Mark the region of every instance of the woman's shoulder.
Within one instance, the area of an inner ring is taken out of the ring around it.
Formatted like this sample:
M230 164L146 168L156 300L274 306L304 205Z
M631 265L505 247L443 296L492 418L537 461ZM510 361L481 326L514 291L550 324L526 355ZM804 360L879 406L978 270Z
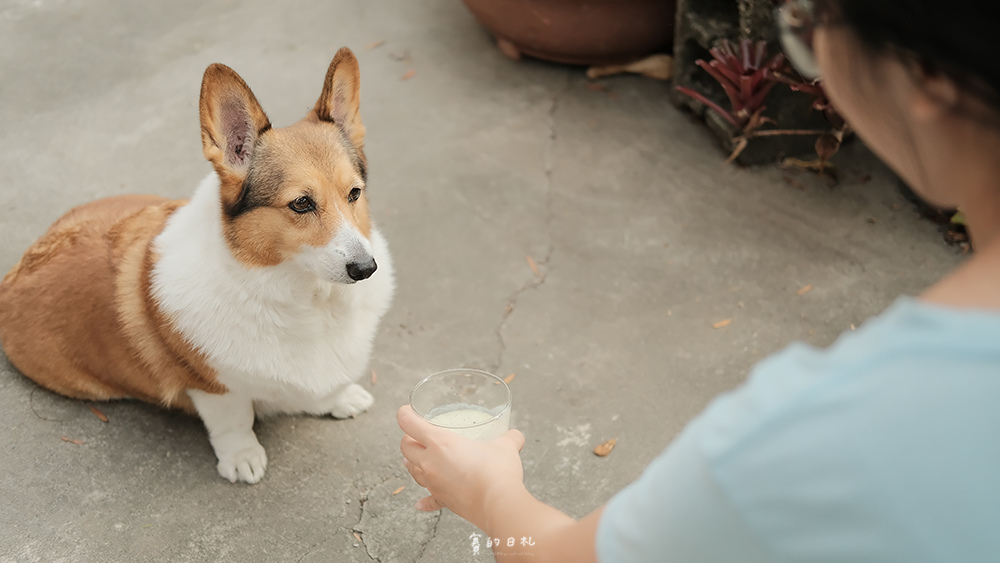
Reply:
M1000 391L1000 312L945 307L926 303L910 297L902 297L882 313L870 319L857 329L847 331L828 348L820 348L798 342L764 360L754 368L745 385L715 401L706 412L739 414L743 428L788 423L787 418L816 416L815 406L826 405L826 415L849 416L861 415L868 409L885 409L894 404L900 411L917 411L929 400L939 409L960 406L961 401L971 399L969 395L989 390Z
M1000 470L1000 442L994 438L1000 423L1000 314L935 306L905 297L857 330L846 334L826 350L796 344L759 365L746 385L716 400L690 427L714 479L741 513L772 541L795 538L821 540L833 532L883 538L897 540L915 530L927 530L929 541L960 546L971 530L990 534L977 523L1000 519L1000 490L993 485Z

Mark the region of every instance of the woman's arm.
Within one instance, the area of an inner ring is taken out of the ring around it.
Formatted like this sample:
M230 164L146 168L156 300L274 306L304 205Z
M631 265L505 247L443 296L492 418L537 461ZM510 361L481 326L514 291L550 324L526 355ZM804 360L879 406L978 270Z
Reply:
M599 508L577 521L556 509L539 501L524 490L522 494L498 502L491 507L492 519L484 530L500 544L494 543L493 550L498 561L532 561L536 562L567 561L586 563L596 562L595 544L597 527L603 508ZM509 546L510 538L514 538L514 546Z
M397 419L406 436L401 441L404 464L417 483L429 490L432 495L417 502L417 509L427 511L447 508L480 528L491 538L493 551L499 561L531 561L535 563L550 561L596 562L595 542L597 525L602 509L598 509L579 521L535 499L523 486L523 471L518 452L524 444L524 437L518 430L512 430L503 436L487 442L474 441L426 422L407 405L398 410Z

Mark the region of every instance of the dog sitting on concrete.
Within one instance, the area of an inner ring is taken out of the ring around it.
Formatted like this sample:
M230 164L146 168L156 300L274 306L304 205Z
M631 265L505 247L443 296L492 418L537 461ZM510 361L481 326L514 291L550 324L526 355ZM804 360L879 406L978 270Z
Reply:
M46 388L70 397L91 400L134 398L199 414L218 459L218 473L230 481L259 482L268 460L253 431L254 415L290 413L352 417L370 408L374 398L355 382L366 369L378 323L390 304L394 283L388 246L369 216L364 130L359 113L359 64L350 49L342 48L330 63L319 100L303 119L286 128L273 128L251 90L231 68L215 63L206 70L201 88L200 111L203 151L215 170L187 201L135 195L108 198L77 207L60 218L22 257L0 284L0 340L10 361L24 374Z

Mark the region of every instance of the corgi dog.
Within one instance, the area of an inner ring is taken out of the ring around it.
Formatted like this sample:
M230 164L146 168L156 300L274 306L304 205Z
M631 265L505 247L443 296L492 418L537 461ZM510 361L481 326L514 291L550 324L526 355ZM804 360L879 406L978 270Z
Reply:
M370 408L374 398L355 382L366 369L379 320L388 309L395 286L388 245L369 217L364 131L359 112L359 65L352 51L342 47L331 62L318 101L303 119L286 128L274 128L246 83L231 68L217 63L207 67L201 87L200 114L203 153L215 168L187 201L134 195L107 198L77 207L60 218L22 257L0 284L0 342L13 366L40 385L68 397L98 401L133 398L197 414L204 423L218 462L218 474L232 482L256 483L263 477L268 459L252 428L256 416L287 413L352 417Z

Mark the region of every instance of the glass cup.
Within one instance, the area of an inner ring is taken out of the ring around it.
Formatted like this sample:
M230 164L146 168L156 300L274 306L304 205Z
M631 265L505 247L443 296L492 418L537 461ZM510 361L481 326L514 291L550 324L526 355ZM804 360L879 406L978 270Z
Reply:
M500 378L488 372L472 369L452 369L432 374L415 385L410 394L410 404L414 411L432 424L442 427L474 440L489 440L503 435L509 428L511 404L511 393L507 384Z

